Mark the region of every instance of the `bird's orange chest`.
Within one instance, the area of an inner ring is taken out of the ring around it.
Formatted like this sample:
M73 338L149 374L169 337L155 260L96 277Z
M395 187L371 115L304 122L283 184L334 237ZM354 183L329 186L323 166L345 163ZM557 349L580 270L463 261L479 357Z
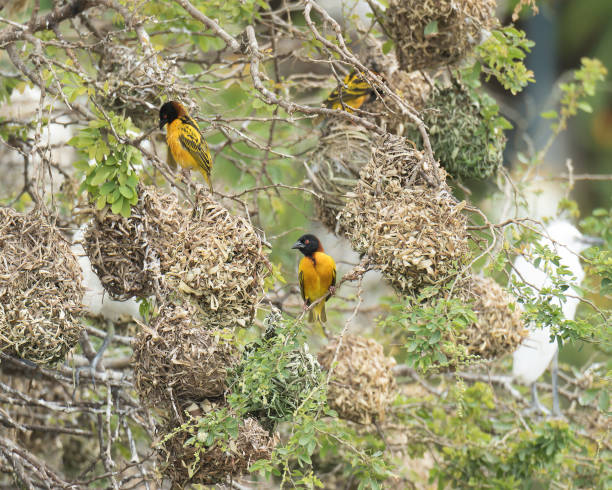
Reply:
M304 292L305 297L311 301L314 301L324 295L332 284L336 267L333 258L322 252L315 252L312 258L308 257L303 257L300 262L299 267L299 271L303 274Z
M182 121L177 118L168 125L166 137L167 143L176 162L184 168L197 168L198 164L191 154L185 149L179 139L181 132Z

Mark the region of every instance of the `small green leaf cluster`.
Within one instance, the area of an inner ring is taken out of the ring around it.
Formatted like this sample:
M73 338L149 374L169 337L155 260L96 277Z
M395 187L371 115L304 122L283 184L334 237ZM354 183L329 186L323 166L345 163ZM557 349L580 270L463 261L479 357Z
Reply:
M80 188L81 192L87 191L91 201L95 203L97 209L103 209L106 205L110 205L112 212L128 218L131 214L131 206L138 203L138 177L135 171L142 163L142 157L140 152L137 148L120 142L118 138L126 138L129 131L136 131L129 118L126 119L111 112L108 120L102 117L89 123L88 127L80 130L78 134L68 142L78 150L81 158L73 165L85 174L85 178Z
M270 322L265 336L247 345L244 350L241 362L228 374L229 393L228 402L238 414L251 414L269 421L274 425L276 422L291 420L299 413L312 413L325 404L325 393L324 376L318 362L308 351L303 325L296 322L284 322L277 318Z
M562 93L560 102L561 104L560 112L553 110L542 113L541 116L546 119L552 119L551 127L555 135L566 129L568 119L577 114L579 110L588 113L592 113L592 107L585 99L595 94L597 84L603 81L607 74L607 70L600 60L583 57L581 60L581 67L574 72L574 76L572 81L567 83L560 83L560 89Z
M492 31L491 36L483 43L477 47L475 53L478 60L473 70L484 71L487 82L493 75L503 87L514 95L519 92L530 82L535 82L533 71L527 69L524 63L524 59L536 43L526 38L525 32L510 25Z
M391 312L387 317L380 321L380 326L389 331L400 333L405 342L404 346L406 353L405 361L407 365L422 371L427 371L433 367L445 367L467 361L469 357L465 348L452 341L464 330L478 320L470 305L457 298L448 299L440 297L438 288L428 287L416 298L406 298L403 303L391 305Z

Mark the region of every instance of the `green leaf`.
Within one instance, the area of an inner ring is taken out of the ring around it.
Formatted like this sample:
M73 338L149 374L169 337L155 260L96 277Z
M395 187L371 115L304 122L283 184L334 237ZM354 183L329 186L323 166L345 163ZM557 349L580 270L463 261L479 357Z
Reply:
M427 24L424 29L424 35L427 36L431 34L434 34L438 32L438 22L435 20Z
M551 110L552 111L547 111L543 112L540 114L542 118L547 119L555 119L559 117L557 111Z
M389 39L384 43L383 44L382 48L383 54L387 54L393 49L394 45L394 44L393 40Z
M119 198L112 203L111 208L112 212L116 214L120 214L122 212L124 203L124 199L123 198Z

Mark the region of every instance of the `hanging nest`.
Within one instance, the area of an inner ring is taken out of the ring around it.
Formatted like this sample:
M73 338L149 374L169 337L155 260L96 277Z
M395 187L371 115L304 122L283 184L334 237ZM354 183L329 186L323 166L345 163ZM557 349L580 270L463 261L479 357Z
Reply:
M458 333L454 343L465 346L465 356L477 356L481 359L490 360L499 358L516 350L528 333L521 319L521 312L516 306L516 299L491 278L475 276L462 280L458 285L457 296L467 303L471 303L471 307L478 318L477 323L469 326L464 330Z
M189 484L213 485L217 483L225 482L228 478L238 476L247 472L250 465L258 460L270 458L275 442L254 418L247 418L240 424L237 438L225 443L217 442L207 448L200 439L200 435L197 428L178 428L176 422L171 423L161 431L160 438L162 442L159 452L162 459L161 468L162 474L170 480L173 488L184 488ZM173 436L164 441L165 436L175 432ZM190 444L186 445L188 440L193 440Z
M247 220L230 214L224 207L207 197L199 195L195 210L189 210L181 206L175 196L163 194L157 188L141 186L139 190L139 202L132 210L132 216L128 219L109 213L95 217L85 236L85 248L95 271L106 289L114 299L124 300L132 296L151 296L162 286L166 289L189 295L196 299L206 318L206 328L247 327L252 321L257 303L263 294L263 281L269 263L262 251L261 241Z
M431 145L436 157L441 162L448 173L454 177L476 178L483 179L495 173L502 164L506 140L495 102L486 94L478 95L456 81L449 87L437 89L430 99L426 110L422 111L422 120L427 127ZM407 137L422 145L422 138L416 127L412 126L406 132Z
M383 22L385 30L394 41L396 54L401 68L407 71L423 69L432 69L461 60L480 42L485 32L492 29L498 22L495 16L496 0L391 0L385 13Z
M0 208L0 350L40 364L48 364L63 360L66 354L78 341L82 327L80 320L83 294L81 269L68 244L53 225L38 211L25 214L19 213L10 208Z
M312 397L315 390L323 385L323 380L321 367L315 358L309 353L307 344L301 345L298 339L280 325L272 325L267 317L269 326L265 336L247 345L244 350L241 361L230 375L230 404L235 400L244 412L256 416L267 429L272 429L278 422L292 419L296 411L306 399ZM277 329L282 330L282 334L278 334Z
M195 306L187 302L181 305L171 303L161 306L159 315L153 319L148 327L143 326L133 345L133 359L135 386L142 401L152 407L160 405L171 407L173 403L180 407L187 401L199 401L206 398L216 398L222 396L226 389L226 381L227 371L238 361L238 352L232 341L232 333L226 330L211 330L207 328L201 314Z
M179 205L175 196L164 195L155 187L138 186L139 197L138 204L132 207L131 217L125 218L111 212L108 208L95 214L85 233L83 245L93 268L105 289L113 299L123 301L133 297L149 297L155 292L155 280L159 276L156 243L160 233L168 231L173 224L186 218L186 213Z
M204 314L207 328L247 327L251 324L258 302L263 295L263 282L269 268L269 263L262 250L262 244L254 229L246 219L234 216L224 207L207 197L199 195L196 207L188 217L162 235L157 245L164 285L169 288L189 295L197 301Z
M105 77L99 81L104 84L106 89L101 97L101 101L104 106L131 119L140 128L148 128L154 126L156 122L156 117L163 98L186 100L189 94L189 87L181 82L177 68L175 64L170 63L158 56L149 56L144 53L141 44L137 47L112 43L102 43L99 48L100 62L101 67L99 73Z
M337 216L346 203L346 194L352 190L358 182L360 170L367 164L371 157L374 136L363 128L352 123L343 120L335 119L330 121L327 132L320 140L318 148L314 154L309 166L307 166L308 175L314 189L322 198L315 198L315 211L318 218L321 222L336 234L343 234L338 225Z
M385 357L382 346L372 339L347 334L344 338L336 337L319 353L318 359L322 366L329 371L333 365L332 378L328 387L327 397L330 407L336 411L340 418L363 424L367 424L384 419L386 409L394 399L396 386L392 373L392 368L396 363L392 357ZM341 344L338 350L338 345L341 339Z
M465 216L461 214L462 204L455 201L444 181L445 171L439 168L423 168L423 154L409 146L403 138L387 135L376 148L371 161L362 171L359 183L350 196L350 200L339 216L340 227L349 231L348 236L354 250L359 253L368 255L372 264L379 269L395 289L401 293L414 293L424 286L447 281L469 258L469 251ZM441 185L429 185L437 179Z

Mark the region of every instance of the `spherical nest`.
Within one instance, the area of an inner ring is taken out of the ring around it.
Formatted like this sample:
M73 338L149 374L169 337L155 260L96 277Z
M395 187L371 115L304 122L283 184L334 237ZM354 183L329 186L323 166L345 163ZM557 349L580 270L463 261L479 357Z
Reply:
M0 208L0 350L43 365L63 360L66 354L78 341L82 327L80 320L83 294L81 269L68 244L59 233L40 212L19 213L9 208Z
M521 319L521 312L516 306L516 299L491 278L475 276L463 280L458 284L456 295L470 305L477 317L477 323L469 326L464 330L457 333L456 343L465 347L465 355L470 356L476 356L485 360L492 360L514 351L528 334Z
M385 14L384 22L385 29L395 43L395 51L401 68L407 71L423 69L432 69L453 63L463 58L480 42L483 33L497 24L495 16L496 0L391 0Z
M171 289L187 294L196 299L206 318L206 324L208 328L238 327L248 327L252 322L257 304L263 295L263 280L269 268L269 263L262 250L262 244L254 229L246 219L231 215L227 209L209 198L200 196L195 208L188 218L182 220L177 228L161 235L163 242L158 242L157 249L160 261L164 284Z
M331 120L325 134L319 141L319 146L307 168L309 179L314 189L321 198L315 198L315 211L318 218L321 222L336 234L342 234L338 227L337 216L347 202L346 194L354 188L358 181L360 169L370 160L374 138L372 134L360 126L341 120Z
M260 419L266 428L271 428L278 422L292 419L296 411L318 386L322 386L323 380L321 367L317 361L308 351L307 345L300 346L297 340L289 341L285 335L272 334L246 345L240 362L230 376L230 386L231 394L228 400L240 404L244 413L249 413ZM266 378L262 379L262 368Z
M425 110L421 114L424 123L427 127L431 145L436 156L449 174L455 177L477 178L482 179L494 174L503 163L503 153L506 141L503 129L498 122L497 106L487 94L479 95L455 81L450 87L438 88L432 95ZM415 126L407 128L406 136L421 145L422 138Z
M178 99L184 101L189 94L189 87L181 82L176 65L168 62L156 56L152 57L144 55L140 45L136 47L124 45L101 43L100 48L100 60L101 68L99 73L105 77L101 82L105 84L106 90L101 96L102 102L105 106L114 111L129 116L138 127L143 128L154 126L156 122L151 113L156 114L164 96L171 100Z
M195 210L182 207L175 196L165 194L153 187L140 187L139 202L132 210L132 216L126 219L108 212L94 219L85 236L85 248L94 268L106 290L116 299L126 299L132 296L148 296L154 294L159 288L178 292L196 298L205 315L207 328L246 327L251 323L257 303L263 294L263 282L268 262L262 251L261 241L247 220L230 214L224 207L207 197L199 195Z
M362 171L360 182L351 194L351 198L339 216L341 228L349 230L348 237L355 251L369 256L372 265L379 269L395 289L401 293L414 293L424 286L444 282L455 273L469 258L466 219L461 212L462 205L455 201L444 181L444 170L437 168L422 169L423 154L411 148L402 137L386 136L376 148L371 161ZM440 185L430 185L436 174Z
M96 213L86 230L83 245L93 268L105 289L113 299L122 301L134 297L147 297L154 293L154 284L156 273L153 266L156 262L156 254L154 244L149 232L160 219L159 214L164 209L175 211L179 208L175 196L165 196L153 187L139 187L139 203L132 207L131 217L125 218L111 212L108 208Z
M327 396L330 407L336 411L340 418L360 423L367 424L384 419L386 409L395 397L396 384L392 374L392 369L396 361L391 357L385 357L382 346L372 339L347 334L344 338L336 337L319 353L318 359L322 366L328 371L333 367L332 375L328 390Z
M210 485L225 482L228 478L246 473L250 465L258 460L270 458L275 442L254 418L246 418L239 426L238 437L225 444L216 441L211 447L196 447L192 444L186 445L188 440L197 439L198 435L197 430L175 430L177 426L176 422L170 423L168 427L162 430L160 436L161 441L166 434L176 433L161 445L160 454L163 460L161 466L161 473L172 482L173 487L184 488L189 484L199 484Z
M142 401L149 406L181 406L186 402L219 397L225 393L227 371L238 361L238 352L232 341L232 334L227 330L209 329L205 327L204 319L196 306L186 303L182 305L170 303L161 306L159 315L153 319L148 327L144 325L134 341L132 362L134 367L135 386Z

